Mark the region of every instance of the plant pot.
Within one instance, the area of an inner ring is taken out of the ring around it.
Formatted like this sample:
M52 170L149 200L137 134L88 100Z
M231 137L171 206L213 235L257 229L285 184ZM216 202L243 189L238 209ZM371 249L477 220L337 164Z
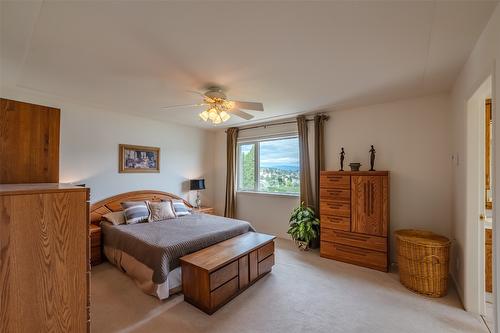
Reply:
M298 247L301 251L308 251L309 249L309 243L304 241L298 241L297 239L296 243Z
M318 249L320 246L320 241L319 237L315 239L310 241L309 247L312 249Z

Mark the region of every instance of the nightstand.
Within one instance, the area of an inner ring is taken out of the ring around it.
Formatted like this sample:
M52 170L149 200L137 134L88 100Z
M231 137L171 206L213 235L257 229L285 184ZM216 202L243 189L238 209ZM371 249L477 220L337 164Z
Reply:
M101 229L99 226L92 224L89 225L90 247L90 261L92 266L100 264L102 262L101 245Z
M208 214L215 215L215 209L212 207L205 207L203 206L199 208L193 208L193 212Z

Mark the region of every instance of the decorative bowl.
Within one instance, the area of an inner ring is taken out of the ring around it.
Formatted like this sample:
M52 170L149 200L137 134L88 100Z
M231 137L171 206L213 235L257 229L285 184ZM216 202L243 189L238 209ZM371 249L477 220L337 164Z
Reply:
M349 165L351 169L351 171L359 171L361 164L362 163L350 163Z

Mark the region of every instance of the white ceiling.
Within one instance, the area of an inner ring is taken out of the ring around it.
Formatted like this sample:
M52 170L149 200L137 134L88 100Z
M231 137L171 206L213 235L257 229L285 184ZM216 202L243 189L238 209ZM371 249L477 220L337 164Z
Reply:
M162 106L195 103L200 99L186 90L201 90L208 82L225 86L230 99L264 102L266 112L256 114L255 121L287 117L300 113L380 102L449 90L498 2L489 1L319 2L123 2L60 1L10 2L2 1L1 6L1 78L3 86L16 86L92 106L200 127L212 126L199 120L196 109L161 110ZM249 124L236 117L224 125Z

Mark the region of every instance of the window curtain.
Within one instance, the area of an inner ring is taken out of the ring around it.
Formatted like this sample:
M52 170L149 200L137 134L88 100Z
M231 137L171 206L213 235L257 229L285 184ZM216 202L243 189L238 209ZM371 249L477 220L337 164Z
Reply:
M314 118L314 125L315 133L314 131L315 162L314 164L315 168L315 196L316 200L314 206L316 214L319 214L319 206L320 188L319 184L320 180L320 172L325 170L325 160L324 137L324 123L328 120L328 116L324 115L316 115Z
M238 128L232 128L227 129L227 164L226 187L226 193L225 204L224 217L235 218L236 212L236 172L237 146Z
M311 176L309 158L308 138L308 134L307 121L305 116L298 116L297 119L298 132L299 150L300 178L300 202L304 202L304 204L308 207L314 208L314 203L312 193Z

